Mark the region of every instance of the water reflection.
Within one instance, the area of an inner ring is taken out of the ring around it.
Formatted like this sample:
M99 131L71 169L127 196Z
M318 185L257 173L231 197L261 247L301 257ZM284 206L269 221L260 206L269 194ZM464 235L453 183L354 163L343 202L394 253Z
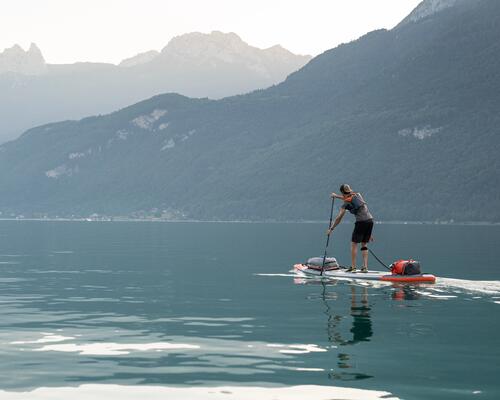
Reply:
M337 355L336 366L329 375L330 380L356 380L372 378L372 375L355 371L357 367L355 360L356 352L359 358L359 351L350 351L354 345L371 341L374 335L372 319L373 307L370 301L370 296L380 296L400 302L417 300L422 297L419 291L420 285L401 283L386 283L337 280L324 280L295 277L294 284L321 286L321 291L315 295L307 296L311 300L320 299L324 307L323 313L327 316L326 332L328 341L334 344L338 351ZM341 301L346 294L349 298L349 302Z
M418 285L414 285L401 283L394 283L393 286L392 296L391 294L392 299L396 301L411 300L417 300L421 298L421 294L416 290L420 287Z
M340 350L337 355L337 369L335 369L329 374L329 378L336 380L357 380L370 378L373 376L362 373L341 371L343 370L355 368L351 361L353 357L344 350L345 346L353 345L359 342L369 341L373 334L372 324L370 315L371 309L368 299L368 287L363 287L359 288L352 284L350 290L351 298L349 314L351 318L350 325L349 336L343 334L343 330L341 324L347 313L343 312L338 313L331 307L328 301L332 297L327 291L327 284L322 281L322 292L321 296L327 317L327 330L328 340L336 345Z

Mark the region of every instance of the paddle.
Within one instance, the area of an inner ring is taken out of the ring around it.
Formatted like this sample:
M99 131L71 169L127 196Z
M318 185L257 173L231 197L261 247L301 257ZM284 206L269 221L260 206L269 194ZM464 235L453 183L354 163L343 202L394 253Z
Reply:
M331 232L330 230L327 236L327 239L322 265L320 276L322 276L324 271L324 267L326 259L328 246L329 244L329 240ZM334 202L335 198L333 196L332 199L330 216L329 225L328 229L330 229L332 222L333 216Z

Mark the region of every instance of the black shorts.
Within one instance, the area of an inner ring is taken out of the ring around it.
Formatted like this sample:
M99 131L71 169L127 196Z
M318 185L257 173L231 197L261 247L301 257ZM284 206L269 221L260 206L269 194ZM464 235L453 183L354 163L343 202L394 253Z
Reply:
M355 225L351 241L355 243L365 243L369 242L372 233L373 225L374 224L372 219L368 220L355 222Z

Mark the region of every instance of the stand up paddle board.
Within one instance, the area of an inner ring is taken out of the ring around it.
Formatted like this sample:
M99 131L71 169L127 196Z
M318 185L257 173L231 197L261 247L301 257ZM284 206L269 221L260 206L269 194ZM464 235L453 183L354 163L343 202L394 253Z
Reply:
M436 281L436 277L431 274L405 275L392 274L392 273L385 271L369 271L365 273L358 270L357 272L347 272L346 269L338 268L332 268L326 267L323 272L322 276L328 278L341 278L358 279L373 280L393 282L422 282L433 283ZM321 276L321 267L303 264L294 264L294 270L303 274L313 276Z

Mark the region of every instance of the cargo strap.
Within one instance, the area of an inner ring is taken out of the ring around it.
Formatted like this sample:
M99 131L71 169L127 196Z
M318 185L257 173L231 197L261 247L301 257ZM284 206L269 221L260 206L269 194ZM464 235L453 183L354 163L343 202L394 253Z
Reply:
M379 263L389 270L391 270L391 268L389 267L378 258L371 249L368 249L369 251Z

